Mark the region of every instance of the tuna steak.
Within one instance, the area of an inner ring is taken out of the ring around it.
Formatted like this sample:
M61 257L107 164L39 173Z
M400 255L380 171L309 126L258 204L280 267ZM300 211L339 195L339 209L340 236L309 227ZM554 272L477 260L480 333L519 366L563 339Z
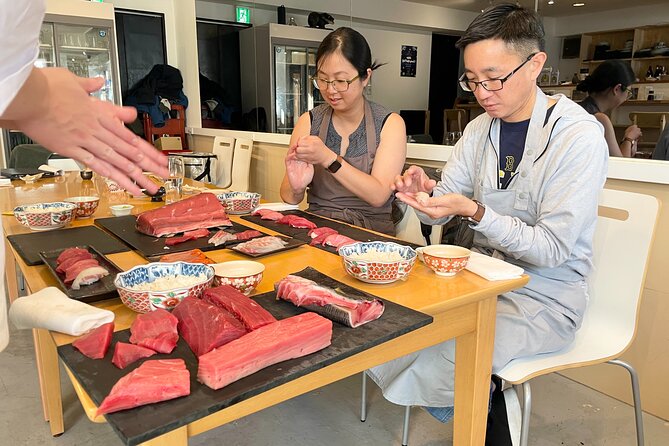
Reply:
M92 359L99 359L104 358L111 342L114 328L114 322L109 322L80 337L73 342L72 346L86 356Z
M157 353L155 351L144 347L122 342L116 342L112 362L115 366L121 369L125 368L128 365L142 358L149 357Z
M264 326L204 355L199 358L198 375L198 380L214 390L218 389L271 365L287 360L304 356L320 350L331 344L332 330L332 322L314 313L309 312L278 321Z
M244 335L247 331L241 323L229 312L209 303L193 297L188 297L177 305L172 314L179 320L178 330L193 352L198 357L210 351Z
M178 339L177 325L179 320L165 309L157 309L152 312L137 315L130 328L131 335L130 342L156 351L160 353L170 353L176 346Z
M276 322L276 318L256 302L239 291L235 288L229 285L223 285L221 286L207 289L203 294L202 299L228 311L241 321L248 330L254 330L273 322Z
M162 360L148 360L127 375L123 377L114 385L109 394L100 405L97 411L97 415L105 414L149 404L172 399L190 394L190 376L183 359L164 359Z

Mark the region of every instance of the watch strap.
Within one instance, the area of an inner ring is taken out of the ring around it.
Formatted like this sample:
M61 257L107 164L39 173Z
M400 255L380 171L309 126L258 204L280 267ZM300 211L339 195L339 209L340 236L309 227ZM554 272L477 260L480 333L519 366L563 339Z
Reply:
M471 224L475 225L479 224L485 212L485 205L477 200L473 200L477 205L477 209L474 215L472 216L462 217L463 219L467 221Z

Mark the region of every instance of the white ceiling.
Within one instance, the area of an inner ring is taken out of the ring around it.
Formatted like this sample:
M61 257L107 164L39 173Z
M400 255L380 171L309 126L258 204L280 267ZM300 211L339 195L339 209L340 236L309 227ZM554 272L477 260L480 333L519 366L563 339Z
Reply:
M662 8L667 8L667 0L635 0L632 2L629 0L554 0L554 5L548 5L548 0L538 0L538 5L541 15L547 17L559 17L628 8L632 6L636 7L641 6L657 5ZM405 0L405 1L445 7L455 9L478 12L492 4L502 3L509 0ZM533 10L535 6L535 0L518 0L518 3ZM572 4L578 1L585 3L586 5L582 7L573 7Z

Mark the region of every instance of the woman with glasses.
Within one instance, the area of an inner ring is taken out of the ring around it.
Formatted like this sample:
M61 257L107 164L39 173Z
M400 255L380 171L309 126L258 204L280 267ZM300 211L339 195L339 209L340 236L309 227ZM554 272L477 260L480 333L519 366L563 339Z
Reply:
M609 117L610 113L632 96L630 86L636 79L634 72L629 64L619 60L607 60L602 63L584 80L577 85L577 90L587 92L588 96L579 104L590 113L604 126L605 136L609 149L610 156L627 157L635 157L637 141L642 134L640 128L636 125L631 125L625 129L624 136L619 145L616 137L613 125Z
M363 92L370 80L373 71L381 65L372 62L369 45L361 34L350 28L342 27L329 34L319 46L316 58L316 73L312 80L326 103L300 116L294 129L285 161L286 171L280 190L282 199L287 203L296 204L302 201L307 190L308 211L370 229L394 235L395 231L391 217L392 191L390 186L395 176L400 174L406 158L406 139L404 122L400 116L364 98Z

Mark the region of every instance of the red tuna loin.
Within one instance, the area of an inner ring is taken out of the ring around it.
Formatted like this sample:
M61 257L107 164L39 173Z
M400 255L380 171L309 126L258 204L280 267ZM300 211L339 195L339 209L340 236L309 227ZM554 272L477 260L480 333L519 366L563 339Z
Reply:
M64 273L72 265L80 260L88 259L92 259L93 255L88 251L82 250L84 252L77 252L67 257L63 261L59 262L57 260L57 265L56 271L59 273Z
M178 328L179 332L194 353L198 357L210 351L244 335L247 331L241 323L230 313L216 306L193 297L188 297L177 305L172 314L179 320Z
M178 319L165 309L157 309L152 312L137 315L130 328L131 333L130 342L156 351L160 353L170 353L175 347L178 340L178 333L177 331Z
M318 227L314 223L302 217L294 215L286 215L277 221L277 223L286 224L290 226L296 228L300 228L315 229Z
M226 310L234 315L237 319L241 321L248 330L255 330L270 323L276 322L276 318L272 315L255 301L242 293L235 288L229 285L224 285L207 289L203 294L202 299Z
M172 399L190 394L190 376L183 359L165 359L161 360L149 360L143 363L139 367L120 379L112 388L109 395L105 398L99 407L96 415L105 414L149 404Z
M355 299L338 293L334 290L320 285L308 279L293 275L288 275L276 284L277 297L292 302L295 306L303 307L348 326L354 328L377 319L384 313L384 303L378 299L367 300L361 299Z
M149 357L157 353L153 350L140 346L122 342L116 342L112 362L115 366L121 369L125 368L128 365L142 358Z
M111 342L115 323L111 322L105 324L82 336L75 340L72 344L72 346L86 356L92 359L99 359L104 358Z
M192 197L155 209L143 212L137 217L136 228L141 233L157 237L204 228L209 228L224 225L229 225L230 221L224 207L213 193L202 193Z
M287 360L304 356L320 350L331 344L332 330L332 322L314 313L308 312L266 325L204 355L199 358L198 373L198 380L214 390L218 389L271 365Z

